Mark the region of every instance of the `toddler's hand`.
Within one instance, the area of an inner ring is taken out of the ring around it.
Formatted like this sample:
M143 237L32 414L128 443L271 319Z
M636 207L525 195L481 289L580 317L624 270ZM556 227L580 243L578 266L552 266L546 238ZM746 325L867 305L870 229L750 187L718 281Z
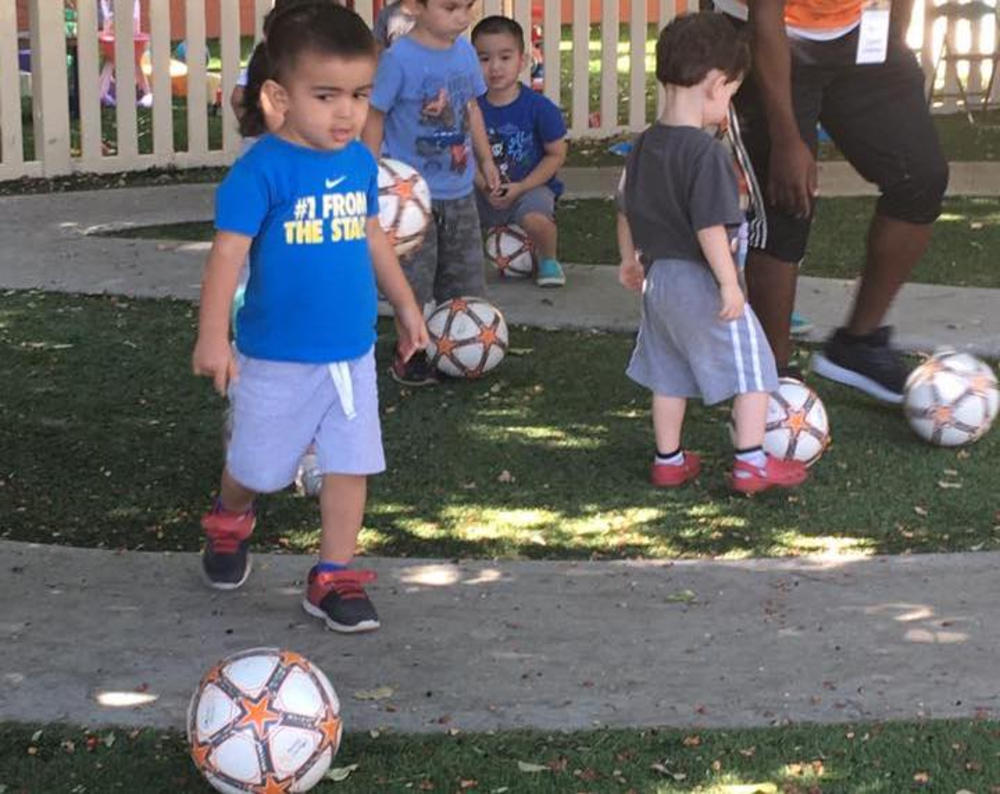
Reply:
M745 297L738 283L734 283L720 286L721 308L719 315L720 319L727 321L731 321L739 318L743 314L745 303Z
M397 334L397 349L403 361L408 361L419 350L425 349L429 342L428 331L422 314L418 305L414 304L396 311L395 323Z
M619 267L618 279L622 286L632 291L641 291L644 279L644 271L639 259L639 255L637 251L635 258L631 260L623 259Z
M231 346L227 338L215 339L206 339L199 335L192 357L192 367L194 375L203 375L212 378L215 390L222 396L226 396L228 384L238 379L238 373L236 363Z
M491 158L482 165L482 172L486 185L488 193L492 195L501 187L501 178L500 173L495 163Z

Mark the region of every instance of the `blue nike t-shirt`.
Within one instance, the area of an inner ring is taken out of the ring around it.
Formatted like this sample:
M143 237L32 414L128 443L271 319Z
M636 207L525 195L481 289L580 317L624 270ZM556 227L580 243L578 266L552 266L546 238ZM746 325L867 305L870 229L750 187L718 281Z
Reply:
M236 319L240 351L250 357L270 360L325 363L354 359L365 353L374 345L378 303L365 223L378 213L377 164L367 149L356 141L337 151L313 150L267 134L235 163L216 191L216 229L254 237L250 252L250 273L243 304Z
M567 130L561 111L552 101L522 84L517 98L505 106L492 105L485 96L477 98L482 111L494 159L504 182L520 182L536 168L545 155L545 145L566 138ZM558 178L554 177L546 184L558 198L563 192L563 184Z
M472 152L468 104L487 91L475 50L466 39L460 38L448 49L429 48L417 42L409 35L397 39L391 48L383 52L379 60L371 105L385 114L384 139L386 155L415 167L427 181L434 199L443 200L462 198L472 193L476 166Z

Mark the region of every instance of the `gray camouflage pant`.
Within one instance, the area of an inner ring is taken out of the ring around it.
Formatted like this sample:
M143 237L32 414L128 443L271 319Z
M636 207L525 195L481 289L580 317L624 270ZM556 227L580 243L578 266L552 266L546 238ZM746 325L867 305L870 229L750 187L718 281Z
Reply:
M484 254L478 212L474 194L458 199L432 201L432 218L423 243L419 248L401 260L402 268L419 304L423 307L430 301L438 303L460 296L481 296L485 295Z

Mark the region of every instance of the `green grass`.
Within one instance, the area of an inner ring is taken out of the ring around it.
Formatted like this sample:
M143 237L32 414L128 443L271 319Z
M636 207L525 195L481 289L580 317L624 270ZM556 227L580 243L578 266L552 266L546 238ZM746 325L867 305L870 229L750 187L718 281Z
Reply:
M946 200L943 214L936 225L930 249L912 275L913 282L960 286L1000 288L1000 273L994 252L1000 249L1000 204L994 199L954 198ZM866 197L824 199L820 202L809 245L809 252L802 269L803 275L849 279L856 277L864 260L867 225L874 209L875 199ZM615 234L615 208L613 202L599 199L563 200L557 210L560 233L560 257L563 261L579 263L617 264L618 256ZM136 238L159 238L202 241L212 239L212 225L209 221L134 228L116 232L112 236Z
M845 550L892 553L1000 547L1000 522L994 497L1000 433L994 432L964 451L938 449L918 442L896 408L881 406L842 387L821 384L836 440L806 486L794 494L748 499L731 496L722 481L729 454L725 409L691 406L685 443L705 456L706 470L699 483L674 493L657 492L645 483L652 444L647 395L622 374L633 343L627 335L513 329L513 352L493 376L410 393L381 378L383 424L389 470L373 480L360 548L367 554L438 557L599 558L779 555ZM108 548L197 550L200 540L197 524L219 479L222 403L205 380L188 374L196 313L189 303L11 291L0 302L0 450L0 538ZM306 552L316 550L319 536L317 505L288 491L263 498L255 542L260 549ZM385 321L377 352L383 373L392 347Z
M752 730L612 730L550 734L526 732L445 736L347 734L333 765L339 769L358 765L343 782L325 781L312 790L318 794L411 791L507 793L612 792L619 794L895 794L924 791L954 794L964 789L982 794L997 792L1000 764L996 750L998 723L982 721L933 721L929 722L787 727ZM0 790L6 794L135 791L134 781L142 780L142 793L211 792L191 764L183 736L175 732L118 729L84 730L70 727L9 724L0 724Z

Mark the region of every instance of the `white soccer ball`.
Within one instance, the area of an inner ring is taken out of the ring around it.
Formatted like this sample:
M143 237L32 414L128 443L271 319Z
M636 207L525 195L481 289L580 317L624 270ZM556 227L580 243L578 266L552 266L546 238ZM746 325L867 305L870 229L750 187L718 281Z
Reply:
M453 377L476 378L493 369L503 360L508 346L508 329L502 314L497 308L482 298L472 297L463 297L444 302L435 308L427 320L430 343L427 354L431 362L442 372Z
M526 278L531 276L535 268L534 253L530 239L525 231L519 226L512 224L510 225L493 227L488 231L484 242L486 258L498 271L502 277L517 278Z
M831 441L828 416L824 405L817 393L804 383L794 378L784 377L779 380L779 388L769 396L763 447L767 453L779 459L799 461L811 467L822 455Z
M907 380L904 391L904 412L910 425L919 436L930 443L943 446L956 446L976 441L988 431L997 415L1000 402L996 375L988 364L969 354L950 351L942 351L931 356L911 373Z
M189 704L187 719L187 734L193 762L215 790L228 794L263 791L306 792L323 778L337 752L342 730L337 693L321 670L300 655L290 651L271 648L258 648L234 653L211 668L201 680Z
M384 157L379 164L378 177L379 199L379 218L380 226L389 238L398 256L403 256L420 247L431 219L431 194L427 183L417 170L405 163Z

